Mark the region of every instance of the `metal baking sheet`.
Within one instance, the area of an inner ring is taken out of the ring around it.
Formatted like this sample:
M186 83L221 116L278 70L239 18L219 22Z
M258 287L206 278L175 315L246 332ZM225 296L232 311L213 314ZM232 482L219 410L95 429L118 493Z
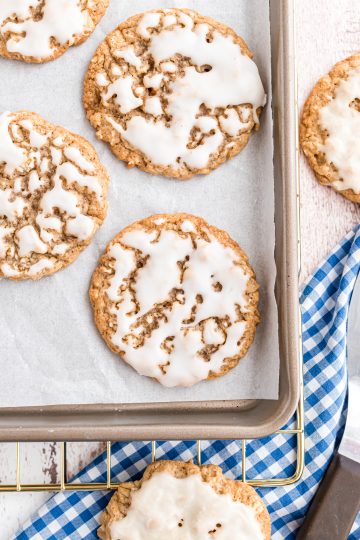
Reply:
M280 373L280 391L278 400L247 400L187 402L150 404L54 406L45 408L35 407L2 409L0 415L0 439L5 440L49 439L54 440L104 439L197 438L251 438L265 435L272 432L285 423L295 409L298 397L299 371L298 253L298 242L296 148L295 69L294 63L293 6L290 0L270 1L271 18L274 134L275 149L276 251L277 279L276 288L279 316L279 333L281 364Z
M70 404L184 402L191 400L274 399L278 398L279 367L278 316L274 288L276 277L274 207L273 138L269 7L266 0L208 0L205 5L202 0L134 0L127 2L113 0L106 15L92 36L80 47L74 47L56 61L41 65L31 65L0 59L0 71L8 83L0 88L0 108L35 110L46 118L84 136L93 143L110 175L108 216L91 243L68 268L36 283L1 280L0 289L0 340L3 344L0 365L4 385L0 399L2 407ZM218 17L246 38L260 71L268 102L261 115L261 129L253 133L245 150L208 175L199 175L187 182L150 175L136 168L129 169L114 156L108 145L96 139L95 131L87 120L81 100L83 81L89 61L103 36L114 28L115 23L152 7L170 7L172 2L202 10L207 16ZM254 342L243 360L224 377L199 383L192 387L167 388L148 377L142 377L109 349L95 327L88 295L89 282L98 260L106 245L122 228L135 221L151 214L184 211L203 217L211 224L226 230L245 250L254 268L260 287L260 305L261 323L257 329ZM28 387L28 378L37 380L36 387ZM18 390L15 396L11 390L14 384Z

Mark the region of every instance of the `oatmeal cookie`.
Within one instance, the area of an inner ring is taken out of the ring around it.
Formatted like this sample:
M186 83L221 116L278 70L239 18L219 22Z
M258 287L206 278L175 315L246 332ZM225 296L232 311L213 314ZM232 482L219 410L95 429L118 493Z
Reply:
M96 131L98 138L109 143L114 154L131 167L136 166L150 173L185 179L197 174L207 174L226 160L238 154L247 143L252 130L259 128L259 116L266 98L257 67L245 42L231 28L191 10L174 8L156 10L138 14L125 21L109 34L99 47L90 63L84 85L84 104L88 118Z
M14 113L3 113L0 117L0 277L15 279L37 279L55 272L71 263L88 244L105 217L107 205L106 199L108 180L107 172L101 164L93 147L85 139L47 121L37 114L25 110Z
M360 54L356 54L335 65L328 75L318 81L306 102L303 111L300 129L300 137L302 148L320 183L331 187L345 197L353 202L360 203Z
M203 219L187 214L155 215L137 222L123 229L108 245L93 276L90 288L90 298L93 306L96 325L109 347L118 354L140 374L156 379L165 386L190 386L200 381L221 376L237 365L252 343L259 318L258 310L259 288L247 257L237 243L225 232L207 224Z
M109 503L101 518L101 526L98 530L98 536L103 540L117 540L121 538L148 540L179 540L186 538L201 540L220 537L224 540L270 540L271 530L270 516L262 500L253 488L240 481L228 479L223 475L220 466L208 465L199 466L178 461L158 461L148 466L141 481L122 483Z

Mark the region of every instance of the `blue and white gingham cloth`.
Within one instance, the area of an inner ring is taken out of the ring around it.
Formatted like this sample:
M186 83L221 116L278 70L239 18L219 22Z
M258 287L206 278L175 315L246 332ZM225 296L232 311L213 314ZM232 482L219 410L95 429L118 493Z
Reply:
M304 358L306 465L302 479L296 484L283 487L258 489L271 515L273 540L293 539L334 451L342 432L345 418L347 377L346 368L346 333L348 309L355 281L360 265L360 225L342 241L304 287L301 298L303 323L303 344ZM111 496L110 492L74 492L56 493L27 523L15 537L19 540L30 539L95 539L100 516ZM280 434L263 439L247 442L247 477L290 477L294 472L296 438ZM147 442L127 442L113 444L112 472L113 478L123 482L141 477L143 470L151 460L151 444ZM207 441L202 443L202 462L220 465L227 476L233 478L241 477L241 443L234 441ZM189 460L196 455L196 442L158 442L157 458ZM83 481L101 482L106 480L106 466L105 455L101 455L80 473L76 479ZM360 540L360 521L359 515L349 538L353 540Z

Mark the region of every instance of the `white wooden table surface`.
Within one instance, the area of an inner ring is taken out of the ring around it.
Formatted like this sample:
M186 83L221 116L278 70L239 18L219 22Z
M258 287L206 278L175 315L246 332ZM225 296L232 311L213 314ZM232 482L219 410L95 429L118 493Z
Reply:
M297 12L297 49L299 76L299 100L301 105L314 84L320 76L326 73L335 62L344 58L360 48L360 3L352 0L295 0ZM354 225L360 222L360 207L347 201L330 190L317 184L303 157L301 157L301 189L302 269L302 279L306 278L333 247ZM31 494L19 493L0 494L0 540L8 540L24 520L44 502L49 495L42 493ZM23 481L49 482L57 480L58 468L57 444L23 444L22 466L24 473ZM80 443L69 445L68 471L70 475L78 470L100 451L104 446L97 443L89 444ZM0 445L0 482L14 482L15 454L14 445ZM31 463L31 467L25 467Z

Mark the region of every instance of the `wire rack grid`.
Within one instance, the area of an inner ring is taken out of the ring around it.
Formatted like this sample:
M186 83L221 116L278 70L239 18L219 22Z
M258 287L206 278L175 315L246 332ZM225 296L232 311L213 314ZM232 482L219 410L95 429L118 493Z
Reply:
M45 492L68 491L111 490L115 490L120 484L112 481L111 459L112 455L112 441L106 442L106 482L74 482L68 478L67 471L67 442L60 442L60 467L59 482L53 483L21 483L21 468L20 464L21 452L21 443L17 441L15 458L16 462L16 481L12 484L5 484L0 483L0 492ZM241 440L242 453L241 474L241 480L255 487L271 487L282 486L292 484L298 481L302 474L304 466L304 418L302 389L299 403L296 414L295 428L283 429L275 432L274 436L279 433L291 437L296 437L296 452L295 471L293 475L289 477L269 478L247 478L247 458L246 454L247 440ZM196 444L196 460L198 464L202 464L202 441L198 440ZM153 440L151 443L151 461L157 460L157 441Z

